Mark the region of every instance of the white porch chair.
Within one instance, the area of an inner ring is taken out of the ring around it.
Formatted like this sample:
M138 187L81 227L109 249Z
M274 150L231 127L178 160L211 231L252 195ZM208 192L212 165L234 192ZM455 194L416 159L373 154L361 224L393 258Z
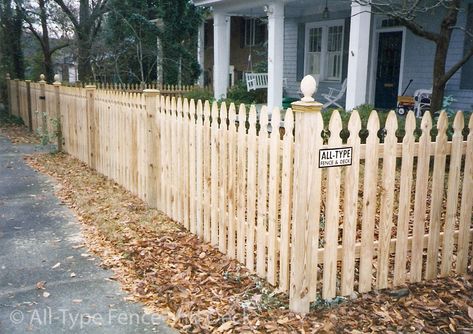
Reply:
M340 90L333 88L329 87L329 92L324 94L320 94L328 101L323 105L323 110L331 105L335 105L340 108L343 108L337 101L341 99L345 93L347 88L347 79L345 79L342 84L342 86Z

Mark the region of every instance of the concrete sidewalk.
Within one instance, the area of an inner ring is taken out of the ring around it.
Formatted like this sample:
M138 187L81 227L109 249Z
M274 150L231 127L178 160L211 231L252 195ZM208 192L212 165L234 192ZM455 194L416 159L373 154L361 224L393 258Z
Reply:
M76 248L81 241L80 229L75 217L54 195L54 182L47 177L37 173L24 163L22 155L38 150L33 145L13 145L5 138L0 136L0 333L174 333L175 331L167 327L159 316L145 315L140 305L124 301L125 294L120 290L118 283L107 279L114 274L98 267L99 260L87 254L85 248ZM44 289L37 289L43 286L45 280Z

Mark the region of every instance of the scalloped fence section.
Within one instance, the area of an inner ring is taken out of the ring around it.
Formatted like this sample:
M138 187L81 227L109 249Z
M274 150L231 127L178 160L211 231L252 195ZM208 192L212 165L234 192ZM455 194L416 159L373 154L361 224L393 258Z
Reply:
M181 99L160 94L157 90L145 90L143 94L91 86L69 87L30 83L28 90L24 83L10 80L13 113L28 121L28 106L33 109L31 122L34 129L45 126L54 131L53 118L58 122L64 150L124 187L179 222L203 241L210 243L229 257L238 261L274 286L289 293L291 310L307 313L310 303L320 298L328 299L403 285L457 273L465 273L472 264L473 154L473 116L467 125L463 113L456 113L452 128L448 127L447 115L443 112L433 119L427 111L418 125L412 111L403 120L403 135L399 137L400 120L392 111L388 114L384 127L380 129L380 114L373 110L366 123L354 110L345 126L338 111L333 112L329 122L325 125L321 113L315 110L307 117L299 112L261 109ZM349 165L321 168L321 153L338 151L349 152Z

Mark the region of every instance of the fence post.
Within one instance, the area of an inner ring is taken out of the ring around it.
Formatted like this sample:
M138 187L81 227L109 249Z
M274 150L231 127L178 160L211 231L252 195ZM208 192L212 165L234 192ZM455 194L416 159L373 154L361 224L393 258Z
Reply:
M61 83L59 80L59 76L57 73L54 77L54 81L53 83L55 94L55 101L56 99L55 107L55 114L56 120L55 129L54 129L56 133L55 134L57 138L57 151L60 152L62 151L62 140L63 142L62 133L61 115L60 104L60 91Z
M13 81L15 81L15 88L16 94L15 92L16 98L16 116L21 118L20 111L20 95L19 84L20 80L17 78Z
M30 132L33 132L32 117L32 110L31 91L31 80L25 80L26 86L26 90L27 106L28 124L28 128Z
M153 208L157 208L158 198L158 175L159 169L158 169L160 158L160 149L158 149L159 141L157 130L156 118L157 108L157 101L159 93L159 90L151 89L144 89L143 93L145 99L147 122L146 120L147 138L147 173L146 196L148 205Z
M40 98L39 108L39 112L41 116L42 121L41 128L41 139L44 145L49 143L49 137L47 142L43 142L48 134L47 120L46 109L46 104L45 87L46 83L44 74L41 74L39 83L40 87L40 93L39 100Z
M87 142L88 151L88 164L92 169L96 169L96 160L98 152L97 147L97 128L95 110L94 105L95 99L96 85L85 85L86 95L86 100L87 98L86 107L87 132L88 144Z
M301 90L304 96L301 100L292 104L292 109L295 116L294 194L293 221L291 256L290 309L295 312L304 313L309 312L310 301L315 300L316 284L318 239L320 206L320 169L318 169L318 147L322 143L321 132L323 128L323 122L321 114L322 104L315 102L312 96L316 90L316 82L312 76L306 76L301 83Z
M8 114L11 115L11 97L10 84L11 80L9 72L8 74L7 72L5 80L6 78L7 96L7 100Z

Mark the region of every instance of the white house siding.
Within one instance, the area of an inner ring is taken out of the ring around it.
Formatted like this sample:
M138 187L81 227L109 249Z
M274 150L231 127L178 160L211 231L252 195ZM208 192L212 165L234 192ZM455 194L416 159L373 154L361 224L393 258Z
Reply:
M285 96L298 97L299 86L300 82L297 82L297 50L298 28L298 23L291 19L285 19L284 46L284 72L283 76L287 83L286 87L284 89Z

